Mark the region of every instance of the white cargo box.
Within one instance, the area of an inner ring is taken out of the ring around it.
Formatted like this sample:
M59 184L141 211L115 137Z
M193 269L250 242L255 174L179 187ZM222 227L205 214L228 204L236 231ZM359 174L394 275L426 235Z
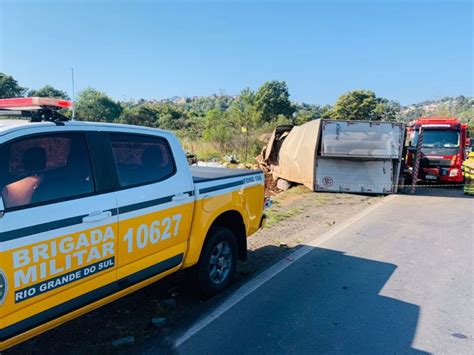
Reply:
M324 158L320 157L317 161L315 191L344 192L348 192L384 194L395 193L396 191L394 184L394 169L394 165L398 164L392 160L373 160L369 161L353 160L349 160L338 158Z
M321 134L321 156L326 157L370 158L377 159L400 159L402 150L404 135L404 126L402 123L382 122L349 121L335 120L323 120Z

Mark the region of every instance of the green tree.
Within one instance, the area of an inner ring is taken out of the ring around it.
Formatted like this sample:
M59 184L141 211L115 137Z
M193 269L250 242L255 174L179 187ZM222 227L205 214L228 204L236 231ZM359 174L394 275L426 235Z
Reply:
M230 128L232 136L231 138L232 144L233 151L232 153L236 154L245 161L248 160L249 154L253 157L254 155L254 151L256 130L260 125L260 116L255 108L254 101L255 93L246 87L240 94L239 100L235 100L231 105L227 112L228 119L230 120L232 127Z
M108 122L114 122L118 120L122 110L120 105L110 98L104 93L91 88L88 88L79 93L76 105L76 112L78 119L87 121Z
M354 90L339 97L331 113L331 118L345 120L364 120L368 121L379 120L394 120L397 118L400 111L400 105L396 102L377 97L373 91L367 90Z
M127 107L123 109L119 118L119 122L126 124L143 126L152 127L156 127L157 123L157 114L153 109L146 105L142 105L130 108Z
M69 97L66 92L61 90L57 89L50 85L47 85L39 89L33 90L35 89L28 91L28 96L33 97L44 97L57 98L62 99L69 100Z
M27 89L20 86L16 80L11 76L0 72L0 98L13 98L22 97L26 93Z
M278 115L275 120L274 123L275 126L290 125L295 125L296 122L295 122L293 118L290 118L286 116L282 115Z
M228 110L229 116L232 121L237 129L241 130L243 128L250 130L254 129L259 123L259 116L255 106L255 93L247 87L246 89L242 90L240 94L240 99L233 102Z
M162 129L169 130L175 130L179 129L177 120L173 119L173 118L172 114L168 113L164 113L166 114L161 114L158 119L158 127Z
M263 122L270 122L275 121L278 116L281 115L290 118L294 112L294 108L289 99L289 93L287 85L285 81L272 81L268 82L265 82L257 91L255 95L255 106L260 115Z
M473 137L474 133L474 107L469 107L471 108L466 109L463 111L457 113L457 116L462 122L467 124L469 129L471 133L471 137Z
M222 112L218 109L214 109L206 113L204 120L205 129L204 127L203 137L205 140L214 144L223 152L227 151L230 145L229 144L234 133L234 128L226 112Z
M391 121L400 121L401 104L393 100L389 100L384 98L377 98L377 104L375 108L375 112L376 120Z
M241 101L246 105L250 106L254 106L255 104L255 92L248 87L247 87L240 92L240 101Z
M152 105L153 109L156 113L157 117L157 127L168 130L178 130L187 127L188 115L184 112L182 107L171 103L160 103Z
M300 125L312 120L316 119L321 118L327 113L325 112L331 109L330 105L322 107L318 105L314 105L303 103L294 103L295 111L295 115L294 113L295 118L294 120L295 124ZM328 116L323 118L329 118Z
M324 119L332 119L332 113L333 107L329 105L326 105L321 108L321 118Z
M377 106L377 100L374 92L366 90L355 90L340 96L337 101L333 109L332 114L332 119L351 120L373 120L376 115L374 112Z

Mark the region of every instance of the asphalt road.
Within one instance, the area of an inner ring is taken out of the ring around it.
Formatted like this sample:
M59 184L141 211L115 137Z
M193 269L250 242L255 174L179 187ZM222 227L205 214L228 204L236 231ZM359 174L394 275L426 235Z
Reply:
M474 354L474 342L473 258L474 250L474 199L463 196L461 190L423 190L415 196L398 195L391 198L381 206L322 243L313 243L312 249L217 317L212 318L205 327L178 341L177 354L254 354L258 353L283 354L347 353L429 353Z

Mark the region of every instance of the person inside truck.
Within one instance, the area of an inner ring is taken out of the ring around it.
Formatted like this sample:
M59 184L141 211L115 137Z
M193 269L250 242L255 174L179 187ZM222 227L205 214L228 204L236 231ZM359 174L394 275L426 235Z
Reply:
M31 147L24 151L22 159L23 168L25 172L25 177L9 184L4 187L2 193L5 207L10 208L25 205L31 203L35 194L44 180L44 175L40 174L46 167L46 152L44 148L40 147Z
M77 195L77 196L89 194L94 191L94 183L92 177L92 171L88 161L82 158L87 152L87 147L79 140L77 135L60 134L55 136L48 137L30 138L18 141L0 148L0 164L2 168L2 176L0 176L0 189L6 209L30 205Z

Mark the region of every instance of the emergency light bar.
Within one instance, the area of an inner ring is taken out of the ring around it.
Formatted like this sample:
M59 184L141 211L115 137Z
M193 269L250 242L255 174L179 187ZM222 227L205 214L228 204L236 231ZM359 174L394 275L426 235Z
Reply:
M55 110L63 108L72 108L72 102L67 100L50 98L36 97L31 97L29 98L16 98L0 99L0 110L26 111L35 111L43 109L48 109Z
M14 98L0 99L0 116L25 116L30 117L30 122L37 122L46 121L53 122L57 124L63 124L61 123L70 119L58 112L59 109L72 107L72 102L67 100L50 98L36 97L31 97L29 98Z

